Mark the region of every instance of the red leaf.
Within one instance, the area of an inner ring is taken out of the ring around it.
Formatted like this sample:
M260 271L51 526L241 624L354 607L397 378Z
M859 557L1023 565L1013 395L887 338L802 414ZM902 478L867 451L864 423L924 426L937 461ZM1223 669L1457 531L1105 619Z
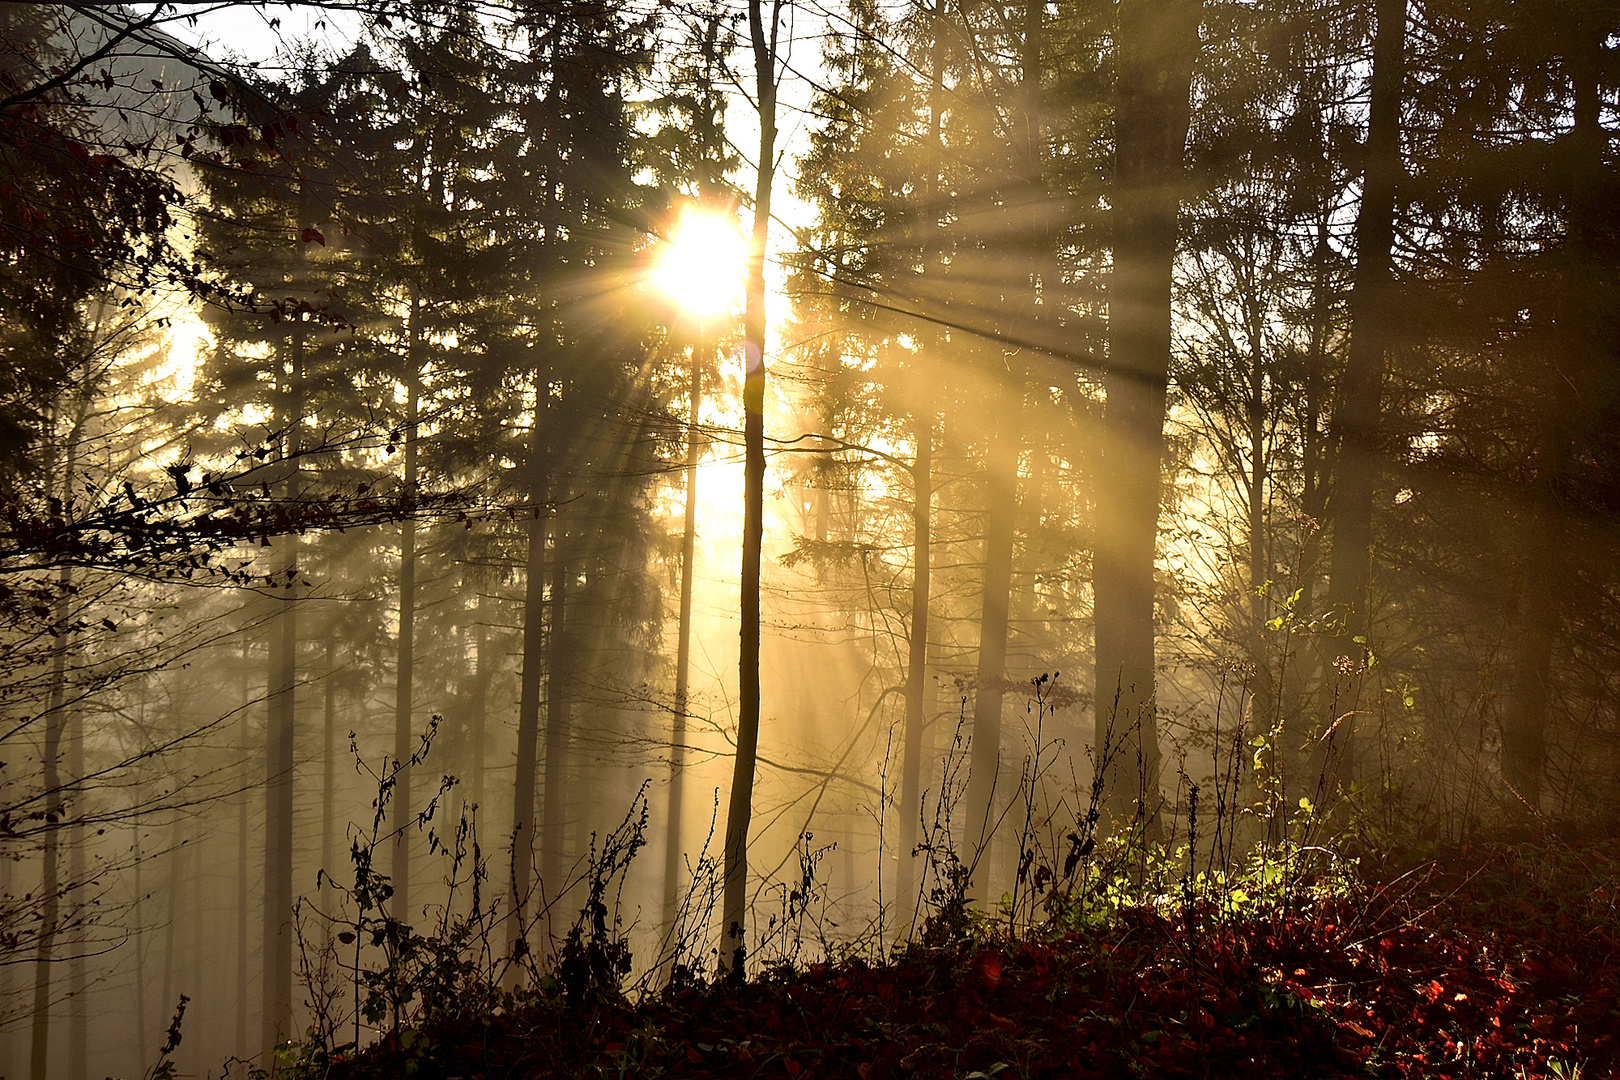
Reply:
M304 229L301 234L301 242L306 243L315 242L325 247L325 242L324 235L317 229L312 226Z
M981 955L978 965L981 975L990 986L998 986L1001 979L1003 966L1002 956L993 952L987 952Z
M1431 980L1426 986L1421 989L1428 1003L1434 1003L1443 992L1444 988L1441 983L1436 980Z

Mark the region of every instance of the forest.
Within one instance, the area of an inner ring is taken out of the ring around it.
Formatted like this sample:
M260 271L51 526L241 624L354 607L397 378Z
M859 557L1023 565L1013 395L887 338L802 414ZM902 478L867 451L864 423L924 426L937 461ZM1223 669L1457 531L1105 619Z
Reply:
M393 0L271 3L0 4L0 1078L494 1078L1577 1077L1620 1076L1620 9L1606 0Z

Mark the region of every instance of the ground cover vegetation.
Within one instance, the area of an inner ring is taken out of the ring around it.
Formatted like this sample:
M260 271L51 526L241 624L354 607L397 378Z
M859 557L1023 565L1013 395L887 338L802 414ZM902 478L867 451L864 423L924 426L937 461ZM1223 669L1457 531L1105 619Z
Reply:
M1430 860L1383 879L1299 879L1271 890L1213 889L1188 877L1173 903L1120 881L1106 898L1076 903L1073 891L1052 890L1045 921L1021 933L992 916L953 926L936 911L915 940L889 953L871 943L843 944L810 963L771 963L753 983L682 981L639 996L569 955L534 994L505 999L499 1008L443 1006L353 1059L341 1053L300 1064L330 1076L510 1076L863 1077L1434 1077L1610 1075L1616 1067L1620 1020L1615 1009L1614 846L1608 842L1554 851L1512 846L1472 849L1447 866Z
M1620 549L1616 9L1597 0L1243 0L722 2L389 0L269 7L221 3L0 5L0 904L0 1075L613 1076L1599 1076L1618 1070L1615 829L1620 826Z

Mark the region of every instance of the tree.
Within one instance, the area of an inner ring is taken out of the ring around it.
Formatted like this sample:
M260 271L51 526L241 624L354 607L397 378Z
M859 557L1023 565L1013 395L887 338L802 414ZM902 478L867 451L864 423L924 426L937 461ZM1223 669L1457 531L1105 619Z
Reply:
M760 708L759 659L760 631L759 593L763 528L765 357L765 264L775 166L777 64L782 0L771 0L768 28L763 0L748 0L749 37L754 63L754 84L760 127L753 209L754 215L744 317L745 498L741 585L742 607L738 734L724 839L722 929L719 953L721 973L740 982L744 977L747 892L747 850L759 732Z
M1356 219L1356 261L1351 302L1351 342L1339 405L1332 426L1340 447L1330 514L1333 536L1327 605L1344 614L1344 634L1353 644L1351 658L1365 662L1372 549L1372 506L1381 455L1379 434L1386 351L1390 348L1393 278L1392 252L1398 181L1401 173L1400 123L1407 14L1405 0L1380 0L1373 49L1362 196ZM1330 690L1326 699L1343 713L1325 718L1334 727L1342 716L1351 720L1338 744L1350 743L1355 699L1341 700ZM1341 752L1340 769L1344 777L1354 776L1354 747Z
M1170 300L1186 140L1190 122L1190 86L1197 49L1201 6L1193 0L1158 5L1126 0L1118 8L1114 90L1113 271L1109 295L1109 361L1104 379L1103 460L1096 495L1097 534L1094 567L1096 622L1096 765L1107 773L1108 807L1116 828L1157 828L1159 763L1154 702L1154 580L1164 422L1170 358Z
M531 523L528 544L514 834L512 947L514 959L526 959L536 845L542 858L542 883L553 901L565 884L567 800L575 681L599 630L640 626L645 607L614 591L626 583L613 570L626 544L636 545L642 524L634 494L651 473L639 456L651 445L622 416L652 420L635 376L646 347L647 324L629 311L625 292L641 198L630 170L632 133L628 90L645 65L647 25L613 4L584 3L566 9L526 8L516 28L532 46L531 57L511 73L513 117L526 137L507 160L499 228L515 238L505 249L516 265L531 267L530 300L520 313L520 357L533 390L532 424L520 481ZM545 775L539 829L534 825L542 688L545 693Z
M660 183L671 189L686 189L690 202L684 208L700 215L729 215L737 195L728 180L741 161L726 137L724 81L730 78L729 61L737 43L731 20L716 6L687 21L687 40L670 62L675 83L652 106L665 122L647 145ZM670 742L670 780L664 848L664 919L673 929L678 911L687 747L690 694L693 599L697 533L698 469L705 441L699 427L705 375L715 358L716 346L727 337L715 325L730 318L676 313L676 327L690 326L690 356L686 382L687 414L677 637Z

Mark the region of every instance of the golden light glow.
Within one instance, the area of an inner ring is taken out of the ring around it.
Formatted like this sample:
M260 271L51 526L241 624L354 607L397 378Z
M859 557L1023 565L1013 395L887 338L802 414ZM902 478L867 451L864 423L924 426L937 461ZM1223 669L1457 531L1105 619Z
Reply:
M700 317L715 317L730 311L740 300L746 275L748 246L733 217L725 213L689 208L683 211L671 233L670 240L660 245L656 253L652 276L654 283L690 314Z

